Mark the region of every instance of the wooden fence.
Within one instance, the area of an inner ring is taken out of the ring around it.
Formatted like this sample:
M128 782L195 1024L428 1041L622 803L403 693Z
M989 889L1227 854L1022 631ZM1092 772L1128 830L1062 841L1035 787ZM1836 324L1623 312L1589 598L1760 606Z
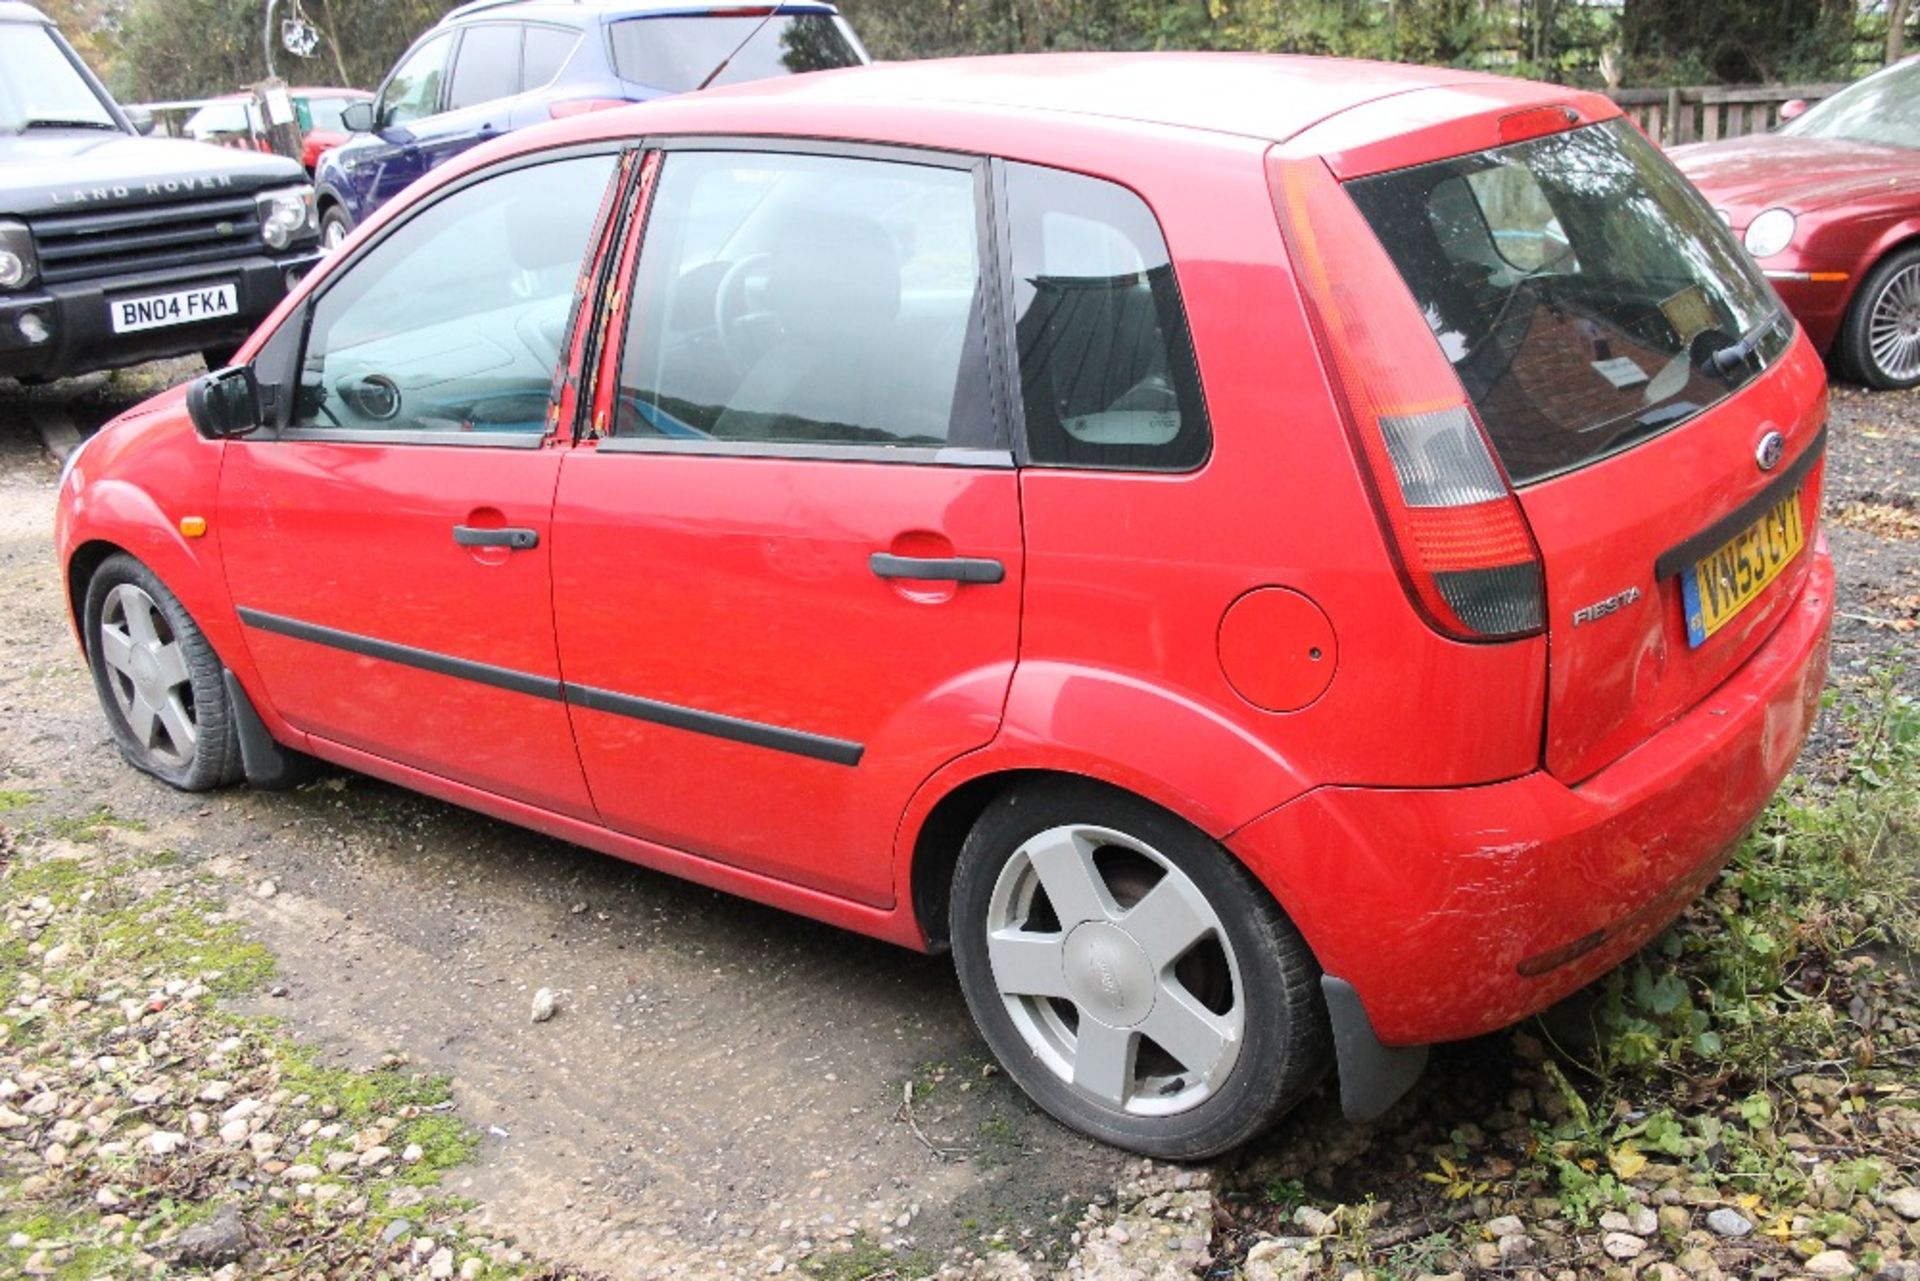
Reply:
M1779 123L1779 107L1796 98L1812 103L1845 86L1841 83L1792 85L1736 86L1705 86L1613 90L1610 96L1657 141L1666 146L1740 136L1769 130Z

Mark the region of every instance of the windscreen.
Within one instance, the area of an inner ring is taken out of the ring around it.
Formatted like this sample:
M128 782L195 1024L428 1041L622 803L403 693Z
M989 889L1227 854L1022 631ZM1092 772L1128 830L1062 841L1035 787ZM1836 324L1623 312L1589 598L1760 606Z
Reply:
M38 127L119 128L109 111L44 25L23 23L0 23L0 133L15 133Z
M635 18L617 23L610 28L615 71L625 80L674 92L686 92L703 86L711 75L716 86L861 64L862 56L836 18L829 14L726 16L722 15Z
M1839 140L1913 149L1920 148L1920 59L1901 63L1859 81L1813 107L1807 113L1781 127L1780 133L1791 136Z
M1393 260L1470 397L1512 481L1520 485L1583 466L1676 426L1731 394L1785 351L1792 331L1769 287L1708 207L1655 148L1627 123L1618 120L1351 182L1348 191Z

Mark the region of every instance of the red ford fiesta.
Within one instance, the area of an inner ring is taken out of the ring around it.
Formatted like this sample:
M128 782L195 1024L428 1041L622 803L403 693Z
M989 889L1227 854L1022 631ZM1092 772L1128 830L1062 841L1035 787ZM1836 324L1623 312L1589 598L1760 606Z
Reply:
M124 415L77 454L61 488L58 552L111 732L131 763L181 788L286 783L316 757L611 853L914 948L949 948L980 1030L1017 1082L1063 1122L1142 1153L1194 1158L1246 1140L1334 1068L1350 1115L1380 1113L1419 1072L1428 1045L1520 1020L1621 961L1698 893L1783 776L1808 731L1824 675L1833 572L1818 524L1826 398L1820 361L1714 213L1604 97L1513 80L1400 66L1236 56L1075 56L870 67L661 102L516 134L448 165L355 233L222 370Z

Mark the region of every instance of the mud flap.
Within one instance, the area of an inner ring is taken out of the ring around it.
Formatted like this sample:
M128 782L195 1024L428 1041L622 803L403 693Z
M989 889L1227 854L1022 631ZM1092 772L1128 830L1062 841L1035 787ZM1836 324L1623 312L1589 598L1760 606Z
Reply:
M1321 982L1334 1036L1342 1111L1348 1121L1365 1122L1377 1119L1406 1093L1425 1069L1429 1046L1389 1047L1379 1042L1355 989L1343 979L1323 974Z
M272 738L243 688L231 670L223 668L223 678L240 747L244 777L249 785L264 790L289 790L312 777L317 771L317 762L306 754L283 746Z

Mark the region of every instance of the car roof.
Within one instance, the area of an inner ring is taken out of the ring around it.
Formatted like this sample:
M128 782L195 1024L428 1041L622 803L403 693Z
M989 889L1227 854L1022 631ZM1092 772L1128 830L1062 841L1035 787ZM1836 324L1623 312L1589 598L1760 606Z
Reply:
M16 0L0 0L0 21L13 22L32 22L52 25L51 20L33 6Z
M718 12L738 17L742 11L738 4L700 3L694 0L507 0L471 0L448 12L441 20L441 26L485 17L530 18L561 22L578 26L597 21L616 20L629 17L700 16ZM822 0L790 0L773 6L783 13L836 13L835 6Z
M1013 55L879 64L803 76L775 78L703 92L703 97L777 97L797 105L872 109L911 103L923 107L1034 112L1156 124L1285 142L1315 124L1366 103L1423 90L1523 85L1509 77L1407 64L1292 55L1158 52Z

